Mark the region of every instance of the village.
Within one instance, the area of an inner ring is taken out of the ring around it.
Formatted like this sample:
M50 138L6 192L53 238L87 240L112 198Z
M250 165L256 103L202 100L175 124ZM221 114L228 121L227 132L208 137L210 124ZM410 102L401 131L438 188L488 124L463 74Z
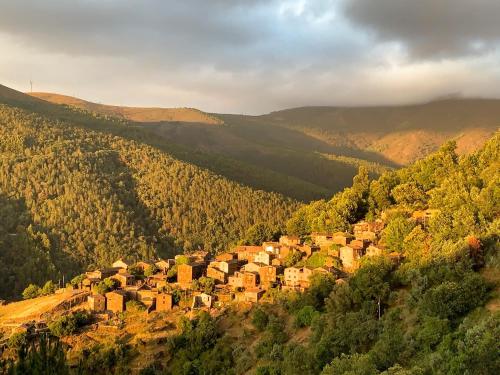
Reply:
M147 312L172 310L181 296L184 301L183 307L187 310L204 309L208 310L235 302L256 303L270 298L270 290L294 291L303 292L310 287L312 276L316 274L330 275L340 284L361 265L362 258L385 255L398 264L403 256L396 252L388 252L380 242L381 233L384 228L384 222L379 219L373 222L360 222L352 225L352 232L323 233L313 232L304 243L298 236L282 235L277 242L265 242L260 246L237 246L230 251L219 254L213 258L205 250L177 256L173 259L164 259L153 261L128 262L120 258L108 268L86 272L85 277L75 288L88 291L88 309L95 313L120 313L126 311L128 301L136 301L144 306ZM98 286L106 280L113 280L112 289L104 293L98 293ZM416 211L412 219L423 222L434 212Z

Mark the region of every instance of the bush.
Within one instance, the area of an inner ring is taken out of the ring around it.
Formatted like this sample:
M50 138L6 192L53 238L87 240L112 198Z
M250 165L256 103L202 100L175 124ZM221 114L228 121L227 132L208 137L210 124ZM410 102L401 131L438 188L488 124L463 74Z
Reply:
M28 342L27 333L25 332L18 332L11 335L8 342L8 347L11 348L18 350L26 346Z
M257 330L262 331L267 327L269 320L268 314L261 308L256 308L253 313L252 318L252 323Z
M22 294L23 295L23 299L30 299L35 298L41 295L41 288L34 284L30 284L27 288L25 288Z
M56 290L56 286L54 284L51 280L48 280L44 285L41 290L41 295L46 296L44 295L49 295L54 294Z
M49 323L48 327L50 331L53 335L58 337L67 336L75 333L77 329L89 323L90 319L90 315L88 312L81 310L68 315L63 316L56 320Z
M305 306L299 310L295 315L294 327L299 328L310 326L312 322L315 317L319 316L319 312L315 310L313 306Z
M77 287L86 279L86 275L85 274L81 274L79 275L74 277L70 282L70 283L73 287Z
M441 318L454 319L463 315L483 303L487 294L487 288L486 283L480 275L476 274L470 274L464 278L461 282L454 282L448 281L430 289L425 293L422 299L422 311L431 316L436 316Z
M127 311L136 312L146 311L146 306L142 303L138 301L132 300L126 302L126 309Z

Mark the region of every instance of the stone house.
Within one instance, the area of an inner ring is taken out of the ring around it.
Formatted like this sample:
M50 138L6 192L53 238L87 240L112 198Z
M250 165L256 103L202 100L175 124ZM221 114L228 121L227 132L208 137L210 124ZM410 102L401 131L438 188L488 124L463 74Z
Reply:
M135 267L143 272L147 269L154 265L154 264L155 263L151 262L140 261L134 264Z
M291 235L282 235L279 240L279 244L286 246L296 246L300 245L301 242L300 237Z
M220 283L223 284L227 283L228 275L227 273L218 268L214 266L213 267L213 263L219 263L217 262L212 262L210 266L207 269L207 277L214 279L216 283Z
M253 262L255 256L258 252L262 251L262 246L237 246L235 249L236 254L239 261Z
M255 255L254 262L257 263L262 263L268 265L270 265L273 258L275 257L274 253L272 253L265 251L261 251Z
M244 285L243 279L244 281L243 272L238 272L237 270L233 276L229 276L228 281L228 285L229 285L235 289L238 288L243 288L243 283Z
M237 261L237 256L235 253L229 252L225 252L227 253L224 253L217 255L215 259L220 262L224 261L228 262L236 259Z
M102 280L106 278L110 277L114 275L118 272L120 268L103 268L105 269L100 269L93 271L86 272L86 274L87 278L92 279L97 279Z
M173 259L165 259L167 260L162 259L155 262L155 266L162 272L165 273L167 273L170 268L174 265L175 265L175 260Z
M96 312L104 312L106 309L106 297L100 294L96 294L88 296L88 305L90 310Z
M113 279L117 280L122 288L133 285L135 280L134 276L128 273L124 272L120 272L110 277Z
M130 266L128 262L127 262L122 259L120 259L116 261L112 264L113 269L114 268L128 269L129 267Z
M233 259L229 260L224 260L219 262L218 268L224 272L229 275L233 275L235 271L237 271L239 267L239 264L237 259Z
M125 292L118 290L114 290L116 291L112 291L105 294L106 298L106 310L113 311L111 312L117 313L125 311L125 307L126 297Z
M192 309L207 307L205 308L211 308L212 304L212 296L205 293L200 293L202 294L196 295L193 298Z
M262 297L264 295L265 291L259 288L250 288L245 290L244 295L244 301L247 302L257 303Z
M272 254L278 255L281 245L279 242L269 241L265 242L263 242L262 247L263 250Z
M245 289L254 288L259 284L259 274L255 272L249 272L245 271L243 274L243 286Z
M263 289L268 289L271 285L275 283L277 279L277 271L276 267L272 266L262 266L264 267L260 267L259 272L260 284Z
M181 264L177 266L177 279L178 283L186 287L191 285L192 281L199 278L203 275L205 268L205 263L193 263L191 264Z
M156 296L155 305L156 303L156 311L168 311L172 309L173 307L173 298L172 294L166 293L158 293Z
M355 247L350 245L346 246L340 248L340 258L342 262L343 267L347 270L353 271L359 267L359 260L363 255L363 248Z
M351 241L352 237L351 235L343 232L337 232L333 234L331 240L335 246L336 245L345 246Z

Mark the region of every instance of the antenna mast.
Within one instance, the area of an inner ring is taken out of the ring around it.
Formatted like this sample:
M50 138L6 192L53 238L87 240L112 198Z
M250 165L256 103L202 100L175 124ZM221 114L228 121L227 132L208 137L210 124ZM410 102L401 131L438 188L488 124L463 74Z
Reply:
M31 93L33 93L33 82L30 78L30 83Z

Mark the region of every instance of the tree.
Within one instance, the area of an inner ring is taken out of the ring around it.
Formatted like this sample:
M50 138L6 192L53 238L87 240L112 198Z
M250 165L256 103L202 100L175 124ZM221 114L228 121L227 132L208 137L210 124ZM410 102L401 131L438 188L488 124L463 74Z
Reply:
M37 285L31 284L23 291L23 293L22 294L24 299L30 299L35 298L41 295L41 289Z
M278 239L280 235L280 231L275 227L267 223L260 222L248 228L243 238L240 242L243 245L260 245L264 242L269 241L274 241Z
M252 315L252 323L257 330L262 331L266 328L269 321L269 317L267 313L261 307L257 307L254 311Z
M404 241L406 237L412 230L414 226L411 222L402 216L398 216L389 222L385 229L384 229L382 238L387 247L392 251L402 252L404 249Z
M50 280L46 282L42 288L40 294L45 296L46 295L50 295L56 292L56 287L52 281Z

